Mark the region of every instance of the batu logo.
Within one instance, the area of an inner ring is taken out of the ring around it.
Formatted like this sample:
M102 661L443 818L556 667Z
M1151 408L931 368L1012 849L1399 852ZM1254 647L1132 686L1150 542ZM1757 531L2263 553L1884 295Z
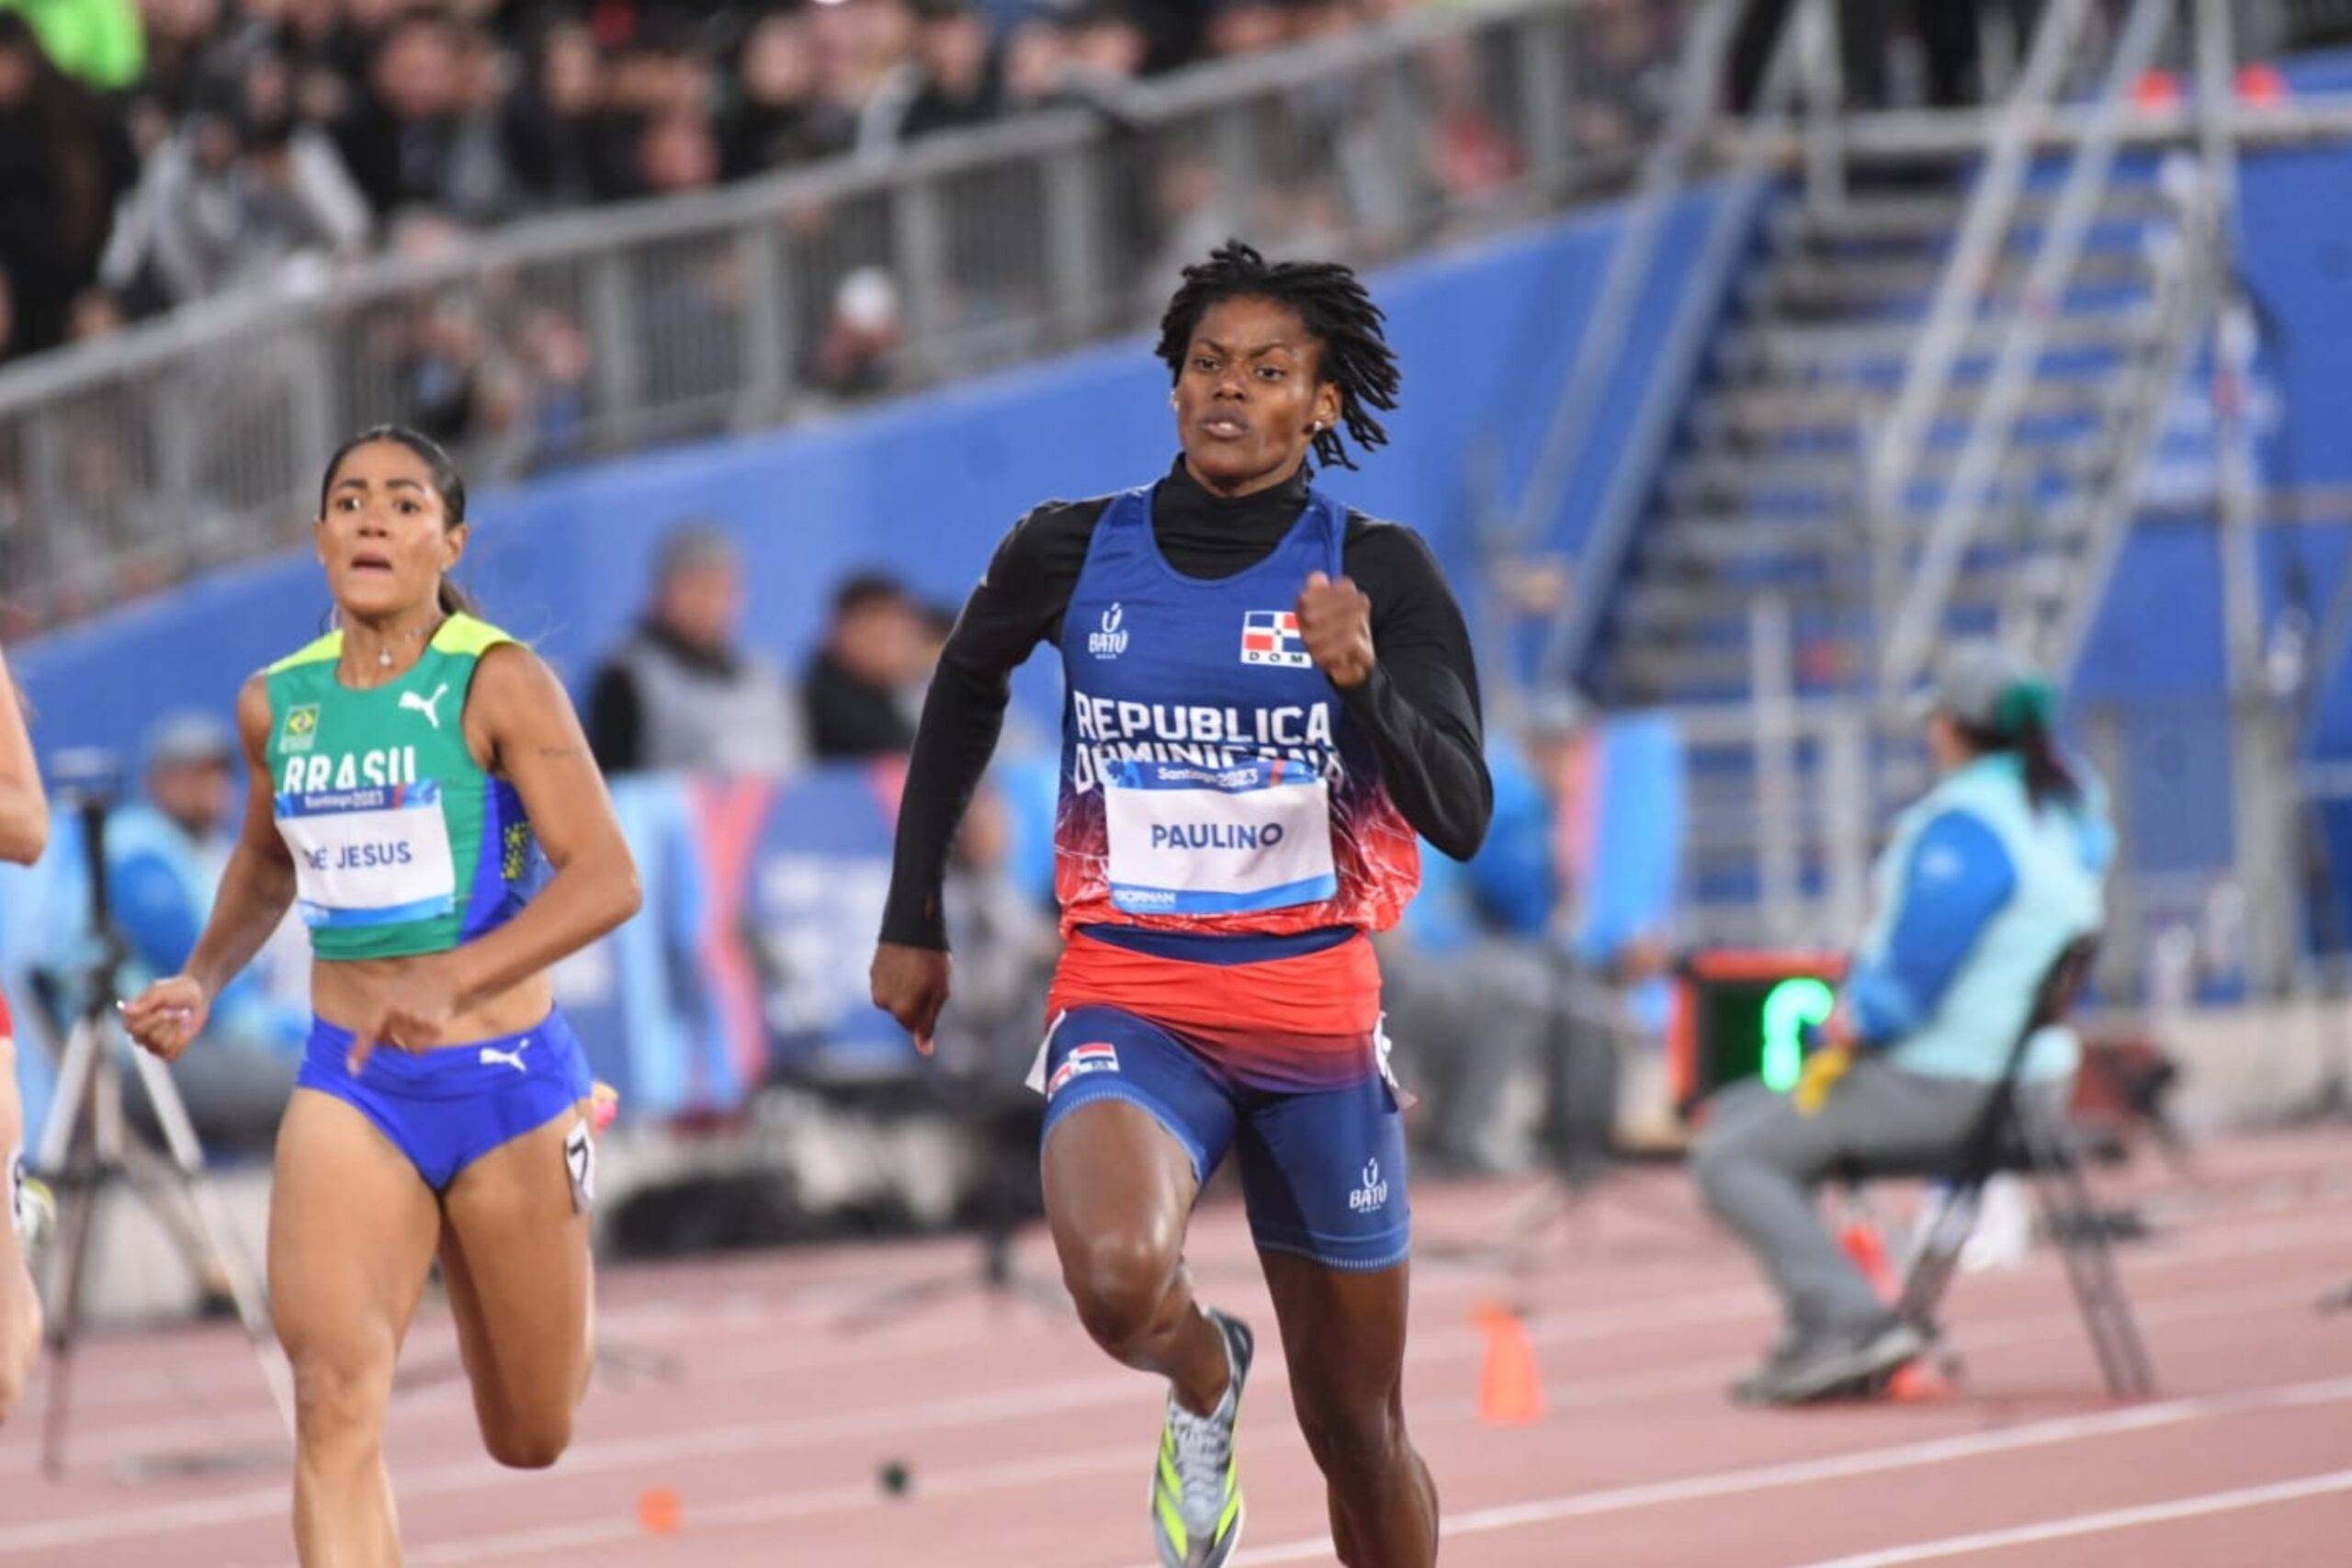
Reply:
M1362 1172L1362 1184L1350 1194L1349 1204L1351 1213L1362 1213L1383 1208L1389 1194L1389 1185L1381 1174L1377 1158L1369 1160Z
M1099 630L1089 634L1088 648L1091 654L1098 660L1113 660L1124 653L1128 644L1128 634L1123 627L1124 612L1121 604L1115 603L1102 614Z

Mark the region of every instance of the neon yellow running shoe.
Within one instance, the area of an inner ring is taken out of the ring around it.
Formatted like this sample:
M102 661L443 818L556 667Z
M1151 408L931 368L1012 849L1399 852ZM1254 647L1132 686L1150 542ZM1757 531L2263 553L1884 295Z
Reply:
M1153 1476L1149 1505L1155 1539L1163 1568L1223 1568L1236 1550L1241 1534L1244 1507L1233 1449L1238 1407L1253 1354L1255 1338L1246 1323L1212 1308L1206 1314L1224 1337L1230 1367L1229 1386L1216 1410L1207 1416L1197 1416L1182 1407L1171 1391Z
M53 1196L46 1184L24 1174L20 1159L11 1159L8 1174L9 1218L18 1234L27 1258L32 1257L44 1246L54 1228L56 1209Z

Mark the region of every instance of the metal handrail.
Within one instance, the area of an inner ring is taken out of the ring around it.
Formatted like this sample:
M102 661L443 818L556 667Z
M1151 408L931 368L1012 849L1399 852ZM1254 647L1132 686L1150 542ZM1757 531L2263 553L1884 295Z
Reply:
M1691 182L1693 165L1718 118L1720 92L1737 21L1749 0L1706 0L1696 27L1684 47L1667 133L1643 162L1633 208L1618 238L1518 508L1496 544L1505 551L1524 547L1556 509L1581 450L1594 407L1622 358L1636 291L1645 280L1668 212Z
M2138 512L2147 472L2158 450L2165 419L2199 336L2212 318L2219 290L2220 255L2211 191L2202 188L2193 195L2185 211L2177 272L2164 283L2152 356L2142 374L2102 485L2086 505L2086 544L2056 618L2041 629L2036 652L2051 680L2062 690L2070 685Z
M1936 412L1940 407L2021 195L2035 131L2063 81L2070 55L2091 9L2090 0L2055 0L2045 15L2015 88L1996 118L1990 150L1950 258L1939 277L1920 342L1909 361L1887 421L1870 448L1864 480L1864 513L1875 561L1873 601L1882 627L1894 605L1901 568L1904 502Z
M1929 655L1959 565L1982 517L1984 498L2038 366L2048 322L2062 308L2065 289L2094 216L2108 189L2116 152L2115 130L2128 103L2129 89L2151 63L2170 23L2175 0L2135 0L2102 85L2093 127L2070 168L2018 302L2005 326L1995 367L1977 404L1963 450L1945 487L1918 569L1882 644L1881 691L1899 694L1916 679ZM1958 359L1956 339L1936 387L1938 398ZM1899 489L1892 497L1873 496L1874 503L1892 505L1899 521L1905 496ZM1885 545L1899 562L1908 552L1891 532Z
M507 266L583 258L620 249L707 236L780 218L808 205L952 179L988 168L1100 144L1110 135L1102 116L1081 109L1056 109L944 138L925 139L877 152L858 152L709 190L632 201L515 221L467 239L430 261L385 255L363 262L313 293L258 291L192 303L159 320L0 370L0 415L74 393L113 377L152 370L189 353L220 347L258 332L277 330ZM1408 12L1317 47L1198 68L1161 83L1131 85L1112 105L1125 126L1158 126L1407 55L1435 41L1471 34L1516 18L1592 8L1599 0L1477 0L1470 4Z
M1724 117L1717 107L1736 24L1747 0L1713 0L1687 45L1679 81L1678 126L1645 165L1635 208L1612 250L1610 265L1516 514L1507 531L1488 544L1489 559L1526 548L1556 514L1587 439L1592 412L1623 357L1638 290L1647 280L1668 215L1691 185L1696 160ZM1719 298L1762 199L1769 138L1752 134L1739 140L1724 199L1713 214L1690 288L1685 290L1626 443L1620 450L1588 536L1581 575L1589 582L1612 581L1683 394L1689 371L1696 367ZM1596 593L1574 597L1547 636L1536 671L1540 682L1555 685L1571 677L1598 634L1607 607ZM1801 18L1792 18L1773 51L1756 104L1767 126L1790 118L1795 107ZM1805 0L1808 12L1824 0Z

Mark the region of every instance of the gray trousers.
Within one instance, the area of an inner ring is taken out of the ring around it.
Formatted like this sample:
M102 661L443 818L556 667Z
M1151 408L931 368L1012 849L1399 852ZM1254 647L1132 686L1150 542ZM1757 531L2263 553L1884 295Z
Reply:
M1889 1310L1821 1220L1815 1190L1830 1174L1849 1168L1863 1175L1933 1175L1949 1165L1985 1106L1990 1084L1911 1073L1867 1056L1856 1062L1811 1116L1798 1113L1792 1098L1750 1081L1728 1087L1711 1100L1708 1126L1691 1152L1692 1171L1707 1205L1756 1255L1781 1296L1791 1327L1799 1333L1842 1332L1876 1325ZM2047 1115L2056 1111L2064 1086L2050 1083L2020 1090L2026 1114Z

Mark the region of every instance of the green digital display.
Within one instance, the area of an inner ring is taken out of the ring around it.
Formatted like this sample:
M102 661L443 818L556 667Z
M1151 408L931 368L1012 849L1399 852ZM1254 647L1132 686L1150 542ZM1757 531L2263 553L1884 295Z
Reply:
M1733 978L1706 978L1695 981L1697 1090L1702 1095L1730 1082L1755 1077L1778 1093L1792 1091L1800 1078L1805 1055L1804 1032L1827 1020L1836 1003L1832 983L1817 975L1782 974Z
M1835 1008L1835 993L1826 982L1809 976L1782 979L1765 994L1760 1011L1761 1051L1759 1075L1766 1087L1777 1092L1788 1093L1796 1088L1803 1069L1804 1031L1826 1021Z

